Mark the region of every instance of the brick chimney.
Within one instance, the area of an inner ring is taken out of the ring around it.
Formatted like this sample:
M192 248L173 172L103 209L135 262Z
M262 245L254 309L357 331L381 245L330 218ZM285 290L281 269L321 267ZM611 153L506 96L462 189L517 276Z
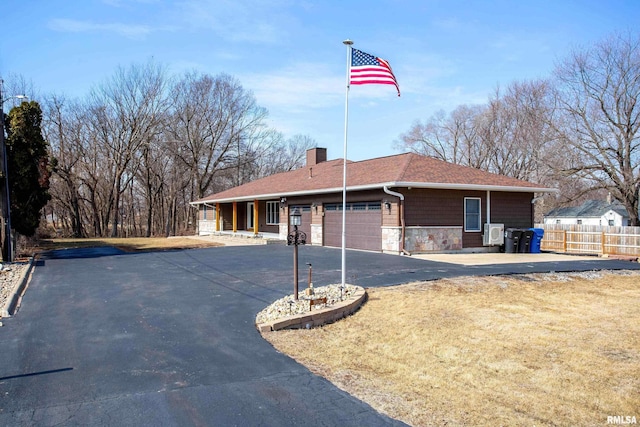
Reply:
M311 148L306 151L306 166L310 167L323 162L327 161L327 148L321 148L317 147L315 148Z

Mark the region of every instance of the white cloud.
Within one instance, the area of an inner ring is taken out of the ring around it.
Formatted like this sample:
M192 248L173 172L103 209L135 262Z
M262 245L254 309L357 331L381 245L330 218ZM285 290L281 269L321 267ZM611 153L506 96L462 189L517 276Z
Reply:
M184 21L190 26L212 30L223 39L234 42L246 42L258 44L277 44L287 36L289 28L296 24L297 20L287 9L291 2L279 0L274 0L257 2L249 0L186 0L177 4L177 9L182 13Z
M134 25L118 23L109 23L103 24L90 21L82 21L67 19L54 19L49 22L49 28L55 31L64 32L80 33L85 32L103 32L114 33L127 38L138 39L144 38L156 30L148 25Z
M103 3L109 6L116 7L122 7L129 4L133 3L144 4L155 4L159 2L159 0L102 0L102 4Z
M332 72L326 64L299 63L282 70L276 70L268 74L259 74L255 73L240 75L239 79L245 87L253 91L259 103L271 109L271 107L286 108L296 112L304 111L335 106L344 92L344 76L340 76Z

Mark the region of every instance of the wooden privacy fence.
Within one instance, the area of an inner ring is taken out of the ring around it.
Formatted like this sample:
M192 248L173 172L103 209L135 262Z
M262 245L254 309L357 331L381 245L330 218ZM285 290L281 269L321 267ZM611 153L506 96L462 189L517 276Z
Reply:
M605 226L587 225L543 224L539 224L535 226L544 229L544 236L541 243L541 250L580 254L617 255L640 256L640 227Z

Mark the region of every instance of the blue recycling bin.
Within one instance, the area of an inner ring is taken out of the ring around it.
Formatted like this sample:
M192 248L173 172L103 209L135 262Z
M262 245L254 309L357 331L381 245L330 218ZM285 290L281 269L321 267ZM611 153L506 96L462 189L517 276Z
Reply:
M530 253L540 253L541 251L541 241L544 235L544 229L540 228L531 228L530 230L534 232L532 240L531 238L530 249Z

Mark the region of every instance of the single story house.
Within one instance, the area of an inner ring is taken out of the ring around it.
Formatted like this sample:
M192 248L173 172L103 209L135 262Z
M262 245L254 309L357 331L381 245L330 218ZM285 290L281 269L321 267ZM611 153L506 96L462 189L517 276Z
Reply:
M629 216L624 206L619 201L603 200L588 200L579 206L558 208L554 209L545 215L543 220L545 224L568 224L591 225L614 226L629 226Z
M346 247L388 253L409 253L478 250L503 243L505 227L532 227L534 193L555 191L532 183L463 166L412 153L406 153L361 161L347 161L346 210ZM296 170L273 175L193 201L192 205L199 209L198 231L200 235L243 232L268 233L285 241L290 230L290 214L295 207L302 216L299 229L307 234L307 244L340 247L342 238L343 159L327 160L326 148L314 148L307 151L306 165Z

